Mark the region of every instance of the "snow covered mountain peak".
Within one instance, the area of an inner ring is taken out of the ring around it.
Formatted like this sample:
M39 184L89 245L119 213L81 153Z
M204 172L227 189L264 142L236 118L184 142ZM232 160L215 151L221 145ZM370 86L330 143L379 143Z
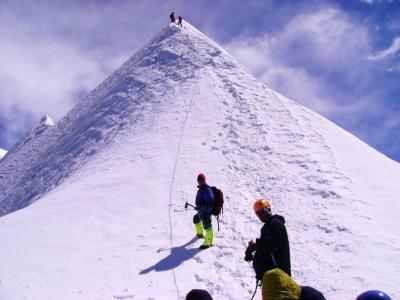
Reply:
M40 123L46 126L54 126L55 123L54 122L50 116L46 115L41 119Z
M0 161L6 154L7 152L8 151L1 148L0 149Z
M30 133L27 135L26 139L32 139L36 138L49 128L55 125L54 121L47 115L46 115L42 117L42 118L38 123L36 126L34 126Z
M0 197L0 215L15 211L28 205L45 193L55 187L94 155L113 141L115 135L121 135L125 131L136 127L138 122L148 123L166 103L161 103L162 97L177 92L177 86L189 82L200 75L199 70L206 67L215 67L219 64L225 64L230 67L237 64L226 52L187 22L184 29L175 25L167 26L144 47L133 56L94 90L43 137L38 137L55 123L47 115L20 141L11 149L11 153L18 152L23 148L29 153L31 159L12 165L15 171L22 175L0 182L0 191L4 191ZM5 170L9 171L9 167L0 164L0 173ZM34 141L34 156L29 145ZM12 155L14 161L21 161L16 155Z
M393 295L400 294L397 278L400 263L396 258L400 249L399 222L400 166L324 118L264 86L219 46L188 23L182 28L172 24L165 28L102 83L61 120L27 142L23 138L0 163L0 239L5 242L0 259L1 288L0 299L183 299L186 292L193 288L206 288L218 299L249 299L254 289L254 271L242 261L248 240L258 237L260 225L251 210L254 199L265 197L271 201L274 211L285 216L291 247L293 277L300 283L317 287L330 299L354 299L358 291L378 287ZM220 232L215 230L215 246L204 252L198 252L199 242L193 238L192 212L184 209L185 201L193 202L196 191L196 177L200 171L205 173L210 184L218 186L227 197Z

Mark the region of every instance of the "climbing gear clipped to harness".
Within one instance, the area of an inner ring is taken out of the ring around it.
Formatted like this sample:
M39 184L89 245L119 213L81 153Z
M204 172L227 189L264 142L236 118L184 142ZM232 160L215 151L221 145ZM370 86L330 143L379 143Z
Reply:
M214 207L213 205L212 215L216 216L217 221L218 225L218 232L220 228L219 225L219 218L220 214L223 214L223 210L224 200L223 192L219 189L216 187L214 186L210 188L212 189L214 196Z

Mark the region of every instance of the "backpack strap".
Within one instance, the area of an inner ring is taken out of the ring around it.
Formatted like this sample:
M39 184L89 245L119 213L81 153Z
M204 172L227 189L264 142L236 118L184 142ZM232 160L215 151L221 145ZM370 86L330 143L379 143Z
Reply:
M275 259L275 257L273 253L271 252L270 256L271 256L272 261L275 267L279 268L279 267Z

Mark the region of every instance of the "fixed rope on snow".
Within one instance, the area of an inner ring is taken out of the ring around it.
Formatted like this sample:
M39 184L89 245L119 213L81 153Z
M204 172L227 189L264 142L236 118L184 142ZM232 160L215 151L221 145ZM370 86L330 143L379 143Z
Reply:
M173 231L171 214L172 200L172 192L174 184L177 165L179 160L180 151L184 132L189 115L192 107L194 95L197 88L201 69L199 69L198 74L195 85L190 101L186 110L186 115L184 121L182 125L181 132L178 145L178 149L176 155L173 172L172 174L172 178L170 186L169 205L168 204L169 209L168 214L169 219L170 235L170 241L171 249L173 246ZM177 285L175 270L173 269L172 269L174 280L175 287L177 292L177 297L179 300L180 296L179 289Z

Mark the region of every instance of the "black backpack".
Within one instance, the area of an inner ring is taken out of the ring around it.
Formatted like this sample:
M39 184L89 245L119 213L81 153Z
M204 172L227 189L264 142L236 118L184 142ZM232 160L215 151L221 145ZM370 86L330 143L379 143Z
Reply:
M211 187L212 190L214 195L214 204L212 212L212 215L216 216L216 217L218 224L218 231L219 229L219 215L222 214L223 214L223 209L224 199L223 192L216 187Z

